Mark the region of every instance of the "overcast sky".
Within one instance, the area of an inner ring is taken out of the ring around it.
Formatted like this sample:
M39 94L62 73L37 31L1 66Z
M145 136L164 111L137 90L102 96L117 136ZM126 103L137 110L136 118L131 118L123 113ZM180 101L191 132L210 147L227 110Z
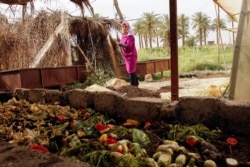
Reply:
M118 0L119 5L122 12L126 19L135 19L140 17L145 12L153 12L157 14L169 14L169 0ZM177 5L178 14L187 14L185 15L190 16L197 12L203 12L212 18L215 18L216 16L215 8L213 0L177 0ZM64 10L68 11L71 15L79 15L80 11L78 7L69 0L50 0L50 2L47 0L34 0L36 10L43 8L42 9L52 8L50 9L54 10L56 9L60 10ZM102 16L113 18L115 17L115 10L113 6L113 0L90 0L91 3L96 13L98 13ZM0 4L0 9L1 13L5 13L5 9L6 9L8 5ZM87 16L89 11L86 11ZM14 6L13 9L17 9ZM225 12L222 12L222 16L223 14ZM11 13L10 16L11 18Z
M168 14L169 12L169 1L167 0L118 0L119 5L122 12L126 18L127 19L132 19L139 18L145 12L153 12L157 14ZM183 13L189 16L190 16L196 12L203 12L213 18L217 15L216 14L213 0L177 0L178 7L178 14L182 14ZM112 18L116 17L115 16L115 12L116 12L113 6L113 0L90 0L91 3L95 11L95 13L99 13L100 15ZM66 10L67 10L74 15L78 15L79 11L77 7L68 0L59 0L56 5L58 5L58 9L60 7Z
M131 20L141 18L144 12L153 12L156 14L169 14L169 0L118 0L119 5L122 12L126 20ZM216 13L215 6L213 0L177 0L177 9L178 15L184 14L190 17L197 12L204 12L212 19L216 18ZM50 2L47 0L35 0L35 9L38 10L43 9L62 10L66 10L70 14L76 16L80 15L80 8L68 0L50 0ZM116 11L113 6L113 0L90 0L95 12L105 17L111 18L115 18ZM0 13L6 13L7 5L0 4ZM17 16L12 13L8 13L8 18L12 18ZM221 9L221 18L225 18L225 13ZM209 40L214 40L214 35L210 35ZM89 15L88 9L84 14ZM228 33L226 33L226 37L224 38L228 38ZM19 9L16 7L12 9Z

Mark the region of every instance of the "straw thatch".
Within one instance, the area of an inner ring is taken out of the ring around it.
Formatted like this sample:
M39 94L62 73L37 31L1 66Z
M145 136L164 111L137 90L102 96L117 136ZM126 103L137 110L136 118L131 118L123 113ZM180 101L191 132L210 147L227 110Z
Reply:
M34 10L34 0L0 0L0 3L2 3L10 5L22 5L23 7L22 12L22 16L24 19L26 12L27 4L30 4L32 13ZM79 6L82 12L83 17L84 16L85 10L84 10L86 6L87 10L88 8L93 17L94 15L94 10L92 6L89 1L90 0L69 0L74 3L78 6ZM43 1L52 1L50 0L40 0Z
M15 4L19 5L23 5L28 3L29 2L33 2L33 0L0 0L1 3L3 3L11 5L15 5Z
M73 37L75 40L71 46L71 56L73 56L72 63L75 64L86 64L88 60L95 69L111 70L112 64L111 53L113 57L120 54L115 42L112 38L107 41L107 37L109 37L111 29L120 29L120 23L113 20L102 18L72 17L68 16L68 35L62 34L55 35L54 32L56 28L61 22L61 12L50 13L42 11L34 18L30 17L26 17L24 22L17 22L13 24L8 24L7 20L2 16L0 20L6 26L1 26L0 31L0 60L1 70L10 70L22 68L31 68L33 60L49 38L54 35L55 39L50 47L39 63L38 67L54 67L67 65L66 59L68 59L67 50L69 47L69 37ZM75 41L77 45L74 45Z

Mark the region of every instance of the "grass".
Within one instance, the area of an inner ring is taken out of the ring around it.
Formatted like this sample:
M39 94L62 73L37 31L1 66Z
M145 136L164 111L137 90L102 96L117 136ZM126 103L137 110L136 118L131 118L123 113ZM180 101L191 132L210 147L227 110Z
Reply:
M193 71L200 70L198 71L209 70L219 71L222 70L227 70L231 68L233 57L233 46L227 46L223 48L218 48L216 44L212 46L207 46L191 48L187 48L183 47L178 49L178 66L179 74L186 73ZM138 51L139 57L139 61L160 58L170 58L170 54L168 50L163 48L159 48L155 49L139 49ZM164 71L163 75L164 77L168 77L170 76L170 72L168 71ZM156 73L155 75L154 73L154 79L161 78L160 73Z

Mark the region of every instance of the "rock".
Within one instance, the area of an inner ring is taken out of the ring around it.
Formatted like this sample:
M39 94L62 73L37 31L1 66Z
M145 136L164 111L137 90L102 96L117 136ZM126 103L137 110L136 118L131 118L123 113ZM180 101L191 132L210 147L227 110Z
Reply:
M144 77L144 81L146 82L150 82L153 81L153 78L151 74L146 74Z
M95 84L90 86L84 89L87 91L92 92L113 92L111 90L99 85Z
M116 78L114 78L106 82L106 87L112 87L116 89L120 88L121 87L129 85L129 83L124 80Z

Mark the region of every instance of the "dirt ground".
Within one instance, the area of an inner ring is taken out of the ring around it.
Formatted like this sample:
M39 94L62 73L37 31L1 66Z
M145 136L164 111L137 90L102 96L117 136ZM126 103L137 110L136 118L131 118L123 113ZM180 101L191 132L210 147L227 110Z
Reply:
M70 167L90 167L89 165L83 162L76 160L64 157L59 156L55 154L46 153L29 149L28 146L23 146L19 145L19 146L5 142L0 142L0 166L3 167Z
M5 142L0 142L0 157L1 167L14 166L33 167L37 166L38 167L60 167L69 166L76 167L81 166L83 167L88 166L86 163L80 162L76 160L59 156L54 154L49 154L35 151L31 151L28 147L24 146L18 146L9 144ZM226 138L231 134L221 134L220 137L215 140L209 141L212 144L219 150L218 154L213 154L217 156L219 162L218 167L226 166L224 161L226 157L232 157L238 160L240 164L239 166L250 166L250 140L244 136L234 136L238 141L238 145L232 148L232 155L228 145L226 142ZM161 97L161 93L170 93L170 80L163 80L159 82L141 82L139 87L129 86L124 86L115 89L111 87L108 87L109 89L114 90L129 97ZM167 122L156 122L151 124L151 127L147 130L147 134L150 138L151 144L146 148L148 155L152 156L162 140L159 136L166 131L167 126ZM181 80L184 81L190 81L183 84L183 82L179 85L184 88L192 89L192 86L197 88L197 78L185 78ZM222 79L224 84L225 76L217 76L217 75L213 78L209 76L211 82L208 82L208 80L202 80L206 85L202 89L207 89L209 83L210 85L216 84L212 80L216 81ZM211 154L208 154L204 148L200 146L194 150L190 149L190 151L198 152L204 155L211 156ZM153 85L156 87L153 88L148 88ZM196 82L196 84L192 84L192 82ZM198 166L202 166L201 164Z
M193 75L185 75L179 79L179 97L186 96L211 96L216 97L222 95L227 89L229 82L230 77L228 72L224 72L210 73L206 72L201 74ZM125 84L121 81L117 81L118 84L113 84L116 86L109 85L106 87L112 90L116 91L128 97L157 97L165 99L171 99L171 82L170 78L162 78L164 79L150 81L140 80L138 87L131 86L127 84Z

